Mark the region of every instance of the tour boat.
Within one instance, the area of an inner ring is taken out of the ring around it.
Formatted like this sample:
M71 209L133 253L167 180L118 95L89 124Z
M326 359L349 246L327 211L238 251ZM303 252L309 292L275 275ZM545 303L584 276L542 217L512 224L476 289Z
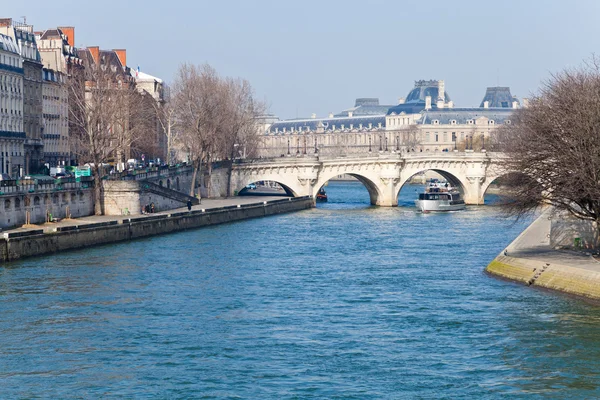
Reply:
M316 196L316 200L319 202L327 202L328 199L325 191L322 187L317 194Z
M459 191L452 187L446 182L441 182L437 180L433 180L428 183L425 189L424 193L419 193L419 199L414 201L418 210L425 213L429 212L450 211L456 211L465 209L465 203Z

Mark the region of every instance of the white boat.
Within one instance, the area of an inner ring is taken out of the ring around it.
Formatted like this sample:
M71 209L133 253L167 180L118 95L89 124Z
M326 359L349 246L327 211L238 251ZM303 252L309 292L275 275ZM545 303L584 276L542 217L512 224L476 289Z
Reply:
M419 193L419 199L414 201L418 211L426 212L456 211L465 209L465 203L459 191L451 186L447 182L443 182L436 180L431 180L426 187L424 193Z

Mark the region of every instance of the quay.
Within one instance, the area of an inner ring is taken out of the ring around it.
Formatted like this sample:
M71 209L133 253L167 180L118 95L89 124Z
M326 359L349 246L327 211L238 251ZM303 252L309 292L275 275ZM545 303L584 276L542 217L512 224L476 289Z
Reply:
M92 216L73 219L64 219L59 222L3 231L0 238L0 263L36 256L92 246L126 241L156 235L213 225L313 208L314 200L309 196L292 198L270 196L272 197L241 197L222 199L203 199L201 204L193 206L191 212L186 208L182 208L150 214L133 216Z
M569 250L558 250L552 247L550 242L552 221L551 210L546 210L486 267L486 272L494 276L527 285L564 293L586 299L596 301L600 300L600 262L590 255L579 251Z

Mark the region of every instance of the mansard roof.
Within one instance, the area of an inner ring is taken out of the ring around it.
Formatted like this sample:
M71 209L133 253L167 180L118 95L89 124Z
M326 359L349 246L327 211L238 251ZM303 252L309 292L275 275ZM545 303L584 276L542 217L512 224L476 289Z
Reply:
M354 116L362 116L377 115L386 114L389 108L394 106L392 105L379 105L379 98L357 98L355 102L355 106L351 108L343 110L343 111L335 115L335 117L346 117L351 111Z
M468 124L468 121L475 120L481 117L485 117L499 124L503 123L507 120L510 120L511 116L515 110L511 108L510 109L504 108L453 108L451 109L441 109L422 112L422 117L416 122L419 124L433 124L436 120L440 125L445 124L451 124L453 120L457 124Z
M0 34L0 50L17 54L20 54L19 49L15 41L12 37L2 34Z
M345 130L349 130L352 124L353 129L358 129L362 123L363 129L368 129L370 123L373 130L378 128L380 123L382 128L385 127L385 115L381 114L380 115L370 116L322 118L301 119L278 121L272 124L269 129L269 133L283 133L284 128L286 133L304 131L308 130L315 131L319 128L328 131L338 130L342 129L342 124Z
M488 107L493 108L512 108L513 101L519 102L517 98L511 94L509 87L488 87L485 95L479 107L484 107L484 102L488 101Z

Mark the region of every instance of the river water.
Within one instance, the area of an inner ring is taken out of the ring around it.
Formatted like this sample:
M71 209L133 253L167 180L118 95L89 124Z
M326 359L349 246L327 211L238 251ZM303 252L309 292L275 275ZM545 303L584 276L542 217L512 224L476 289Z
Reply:
M260 399L517 398L595 398L600 396L600 309L581 301L490 278L482 270L527 225L504 220L494 207L469 207L466 211L447 214L417 214L411 206L416 192L412 185L403 189L398 209L369 207L367 190L357 183L332 183L326 188L331 201L315 209L27 260L0 267L0 398L237 398Z

